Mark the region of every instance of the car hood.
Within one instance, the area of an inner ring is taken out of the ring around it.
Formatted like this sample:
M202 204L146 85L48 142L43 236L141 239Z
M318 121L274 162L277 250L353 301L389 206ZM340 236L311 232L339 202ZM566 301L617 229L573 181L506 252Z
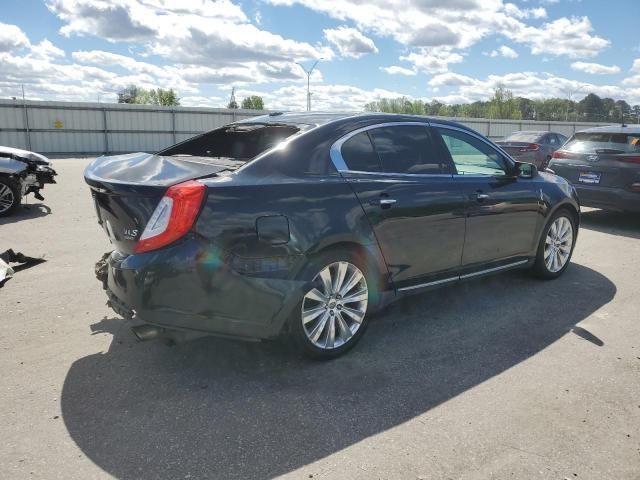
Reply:
M33 152L15 148L10 147L0 146L0 157L6 157L27 162L34 163L40 165L48 165L50 166L52 162L46 157L40 154Z

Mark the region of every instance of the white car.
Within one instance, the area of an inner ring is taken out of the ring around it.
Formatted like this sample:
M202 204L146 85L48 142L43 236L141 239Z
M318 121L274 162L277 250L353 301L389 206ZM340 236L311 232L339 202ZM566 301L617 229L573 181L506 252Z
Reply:
M15 148L0 146L0 216L7 216L13 213L23 198L31 192L37 200L44 200L40 192L44 185L50 183L56 183L54 178L57 174L52 167L52 162L46 157L40 154Z

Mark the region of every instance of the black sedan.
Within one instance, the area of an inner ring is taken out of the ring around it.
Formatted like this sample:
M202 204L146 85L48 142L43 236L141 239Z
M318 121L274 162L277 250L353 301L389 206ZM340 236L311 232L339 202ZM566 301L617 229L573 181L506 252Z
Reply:
M98 219L116 249L98 265L98 274L115 311L140 323L134 329L139 338L184 331L247 338L273 338L283 335L309 355L328 359L347 351L362 337L371 313L403 295L515 268L530 269L542 278L557 278L568 266L578 233L579 207L574 188L562 178L516 161L489 140L460 124L418 117L376 114L273 114L227 125L151 155L143 153L99 158L88 166L84 175L94 198Z
M550 168L573 184L579 193L582 205L609 210L631 212L640 212L640 126L616 126L598 127L576 133L562 148L556 151L550 164Z

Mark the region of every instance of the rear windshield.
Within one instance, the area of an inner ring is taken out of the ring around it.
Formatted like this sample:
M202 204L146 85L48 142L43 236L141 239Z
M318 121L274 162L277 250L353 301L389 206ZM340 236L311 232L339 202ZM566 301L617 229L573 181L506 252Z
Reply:
M165 156L172 156L185 155L190 156L228 158L247 161L276 146L287 138L301 130L298 126L282 124L277 125L253 124L236 124L217 129L198 136L168 148L157 154Z
M562 149L575 153L640 153L640 134L592 132L584 132L580 133L576 133Z
M540 139L541 135L540 133L532 132L515 132L508 136L502 141L513 142L522 142L535 143Z

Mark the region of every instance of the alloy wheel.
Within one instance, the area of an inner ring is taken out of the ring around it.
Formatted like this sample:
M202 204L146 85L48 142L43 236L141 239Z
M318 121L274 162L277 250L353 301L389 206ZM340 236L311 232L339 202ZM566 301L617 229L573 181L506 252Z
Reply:
M573 227L571 222L567 217L561 216L554 220L548 231L545 242L544 257L545 265L549 272L556 273L562 269L566 265L571 253L573 242Z
M3 213L9 210L13 205L15 201L15 197L12 189L6 184L0 183L0 213Z
M306 336L313 345L321 349L332 349L337 348L349 342L360 328L366 314L368 301L368 288L365 276L359 268L345 260L331 264L322 269L313 280L318 286L309 291L304 297L302 303L301 319Z

